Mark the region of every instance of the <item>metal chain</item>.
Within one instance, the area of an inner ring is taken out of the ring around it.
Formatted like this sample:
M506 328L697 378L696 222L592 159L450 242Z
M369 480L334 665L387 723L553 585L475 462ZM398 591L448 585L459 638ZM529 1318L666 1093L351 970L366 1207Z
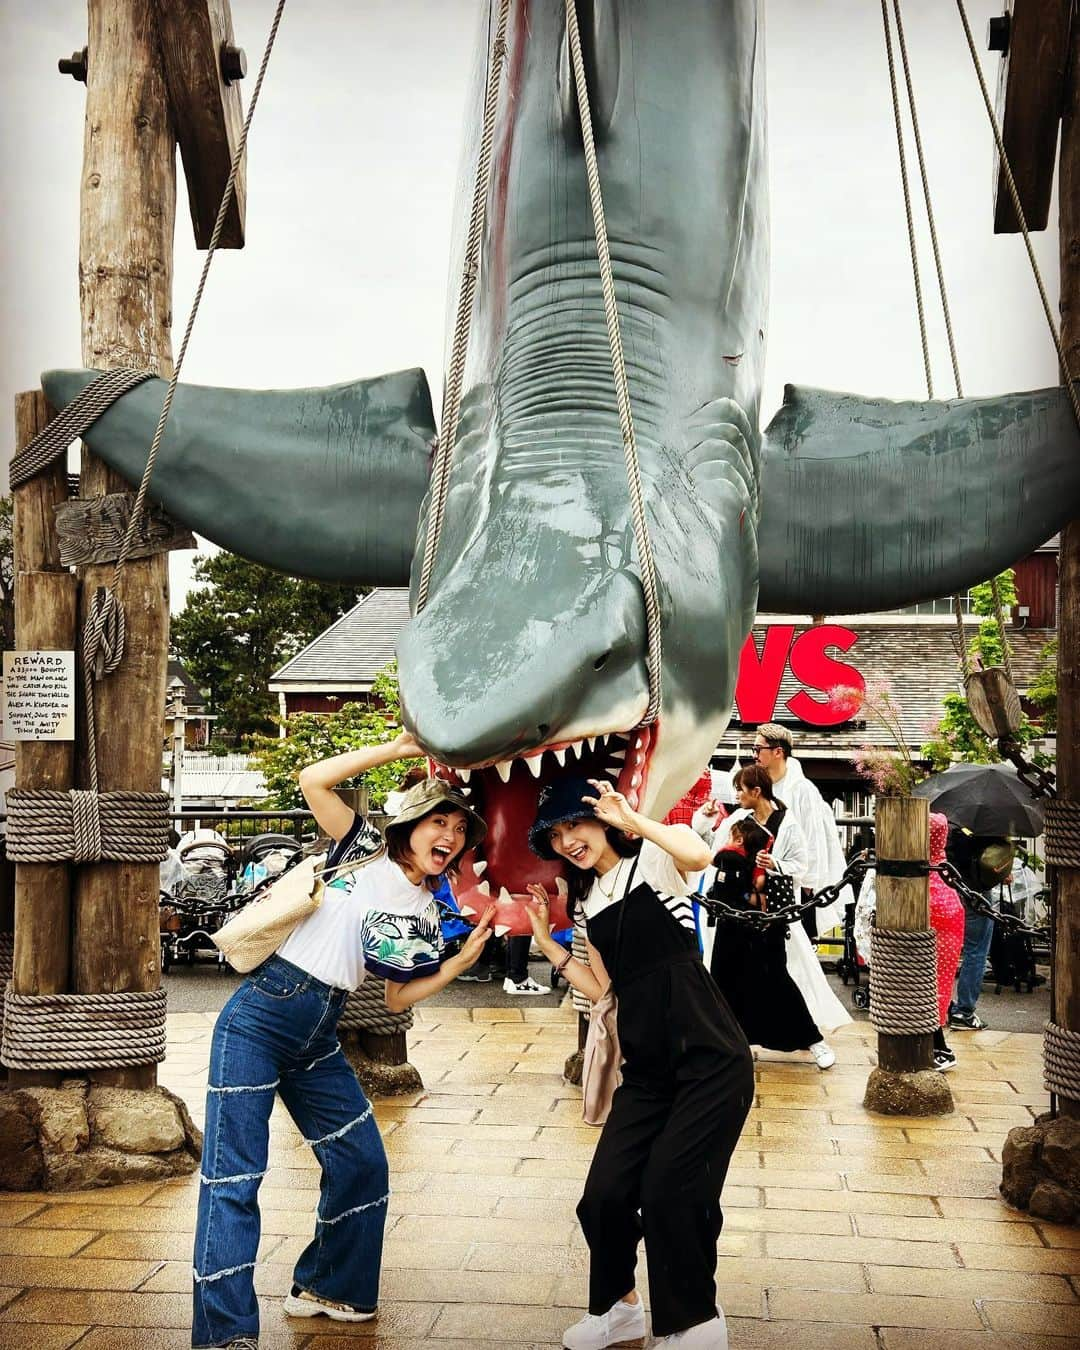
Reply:
M1011 735L998 738L997 751L1017 769L1017 777L1035 797L1056 798L1056 778L1053 772L1024 758L1020 744Z
M641 724L648 725L656 720L660 711L662 655L661 616L654 559L648 529L614 282L578 20L576 0L566 0L567 34L573 69L603 294L606 324L621 427L633 525L645 605L649 686L648 705Z
M868 870L876 867L876 858L870 855L850 861L838 882L819 891L806 901L774 911L741 910L711 896L694 897L710 915L763 929L777 923L790 924L801 919L802 915L813 909L833 905L845 887L862 878ZM1035 937L1050 943L1050 930L1045 927L1027 927L1018 917L997 911L985 895L971 888L949 862L927 865L927 872L937 872L959 896L966 906L975 913L988 917L1011 934L1016 933Z
M439 435L434 457L424 550L417 592L416 611L420 612L427 604L431 577L444 519L453 453L457 437L465 371L480 264L480 257L489 191L495 120L498 107L502 70L506 54L506 32L510 0L501 0L490 49L480 148L478 156L450 361L443 396Z

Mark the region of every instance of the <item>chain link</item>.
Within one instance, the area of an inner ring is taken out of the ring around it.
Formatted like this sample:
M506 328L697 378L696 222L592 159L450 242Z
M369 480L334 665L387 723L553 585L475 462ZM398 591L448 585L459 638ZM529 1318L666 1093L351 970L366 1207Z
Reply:
M876 857L866 854L853 859L848 865L838 882L817 892L808 900L773 911L743 910L733 907L714 897L703 895L694 897L710 915L716 918L736 921L761 929L778 923L789 924L800 921L803 915L813 909L828 907L836 901L845 887L861 880L867 871L876 867ZM1019 917L996 910L986 895L968 886L956 869L947 862L927 866L928 872L937 872L956 891L966 908L975 913L989 918L1011 935L1017 933L1037 938L1049 944L1051 940L1050 928L1043 926L1028 928Z

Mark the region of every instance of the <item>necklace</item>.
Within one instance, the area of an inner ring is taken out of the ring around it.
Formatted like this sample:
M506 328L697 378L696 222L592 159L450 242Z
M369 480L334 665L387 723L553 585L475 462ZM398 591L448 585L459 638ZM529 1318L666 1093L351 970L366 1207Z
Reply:
M608 899L612 898L618 882L624 859L620 859L618 863L610 869L608 874L612 879L610 888L605 888L603 884L603 879L598 875L596 879L596 884L602 896Z

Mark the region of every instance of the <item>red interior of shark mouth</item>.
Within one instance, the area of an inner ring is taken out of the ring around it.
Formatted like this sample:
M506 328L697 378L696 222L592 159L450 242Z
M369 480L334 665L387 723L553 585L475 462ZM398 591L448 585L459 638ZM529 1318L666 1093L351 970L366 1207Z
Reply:
M455 769L436 764L436 775L459 786L487 823L487 836L479 848L464 857L454 889L463 912L479 915L491 902L498 906L493 925L499 933L524 934L531 931L527 913L527 883L543 884L551 898L551 919L556 930L567 927L565 871L571 864L541 860L528 847L528 831L535 818L539 794L545 786L566 778L604 778L614 782L635 810L644 799L651 755L656 742L658 723L626 733L610 733L573 742L554 743L514 759L475 769Z

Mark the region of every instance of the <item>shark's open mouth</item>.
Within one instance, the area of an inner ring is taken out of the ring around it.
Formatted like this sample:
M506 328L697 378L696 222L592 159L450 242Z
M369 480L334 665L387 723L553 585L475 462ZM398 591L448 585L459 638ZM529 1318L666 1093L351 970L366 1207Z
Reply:
M571 777L613 780L635 810L644 802L651 756L656 743L658 723L629 732L605 734L567 743L553 743L519 757L474 769L452 768L436 763L437 776L459 786L488 824L487 836L481 846L463 860L455 892L463 912L481 913L491 902L499 906L494 921L497 933L523 934L530 931L526 908L528 883L544 884L552 900L551 917L556 929L567 926L565 864L543 860L530 851L527 832L535 819L539 795L545 786Z

